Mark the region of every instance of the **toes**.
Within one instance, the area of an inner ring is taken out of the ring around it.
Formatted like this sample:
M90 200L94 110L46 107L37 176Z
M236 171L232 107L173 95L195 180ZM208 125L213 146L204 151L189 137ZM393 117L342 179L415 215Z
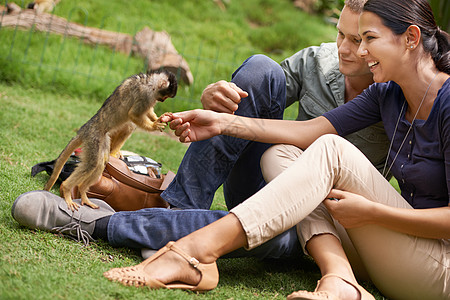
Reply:
M78 211L79 205L77 203L73 202L69 203L67 203L68 207L71 211Z
M129 286L133 286L137 287L144 286L146 282L146 278L145 277L138 274L135 274L139 272L136 268L130 267L126 267L128 268L115 268L108 271L103 274L106 278L112 281L116 281L124 285Z
M98 209L99 207L99 206L95 204L88 200L89 201L83 201L82 199L81 204L82 205L86 205L94 209Z

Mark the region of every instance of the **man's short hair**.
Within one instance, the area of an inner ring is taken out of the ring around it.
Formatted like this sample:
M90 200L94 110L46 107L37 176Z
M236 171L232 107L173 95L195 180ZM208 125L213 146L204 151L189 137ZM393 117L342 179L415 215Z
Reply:
M367 1L368 0L345 0L345 6L346 6L352 11L356 13L361 13L363 9L364 5Z

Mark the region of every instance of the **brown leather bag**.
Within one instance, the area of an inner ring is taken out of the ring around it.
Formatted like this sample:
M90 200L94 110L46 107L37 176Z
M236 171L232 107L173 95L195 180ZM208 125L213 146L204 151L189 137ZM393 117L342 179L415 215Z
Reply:
M160 197L161 192L168 186L176 175L170 171L158 179L150 169L149 173L150 176L138 174L130 170L124 161L111 156L101 177L97 183L90 187L87 193L88 197L100 199L106 201L115 211L132 211L144 208L159 207L167 208L170 205ZM80 197L77 187L71 190L72 198L76 199Z

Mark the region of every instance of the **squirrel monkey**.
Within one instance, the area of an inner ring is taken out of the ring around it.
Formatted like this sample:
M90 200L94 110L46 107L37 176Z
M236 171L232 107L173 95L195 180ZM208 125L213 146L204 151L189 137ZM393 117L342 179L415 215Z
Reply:
M68 144L56 160L53 173L43 189L49 191L56 181L64 165L74 150L82 145L81 161L70 176L61 184L61 193L71 211L79 209L79 205L72 201L70 190L77 185L81 196L81 205L85 204L93 208L99 208L89 200L86 194L89 187L99 179L111 155L119 157L121 148L133 131L138 127L148 131L160 130L164 128L165 124L160 122L153 109L157 101L163 101L169 97L175 97L177 90L177 83L175 75L166 71L158 71L147 74L138 74L125 79L105 101L97 113L78 130L77 134Z

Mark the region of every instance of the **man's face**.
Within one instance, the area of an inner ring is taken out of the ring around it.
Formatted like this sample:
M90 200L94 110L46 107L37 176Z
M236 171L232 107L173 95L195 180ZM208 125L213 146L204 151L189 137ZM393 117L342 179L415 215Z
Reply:
M348 8L344 6L337 25L338 33L336 41L337 43L339 59L339 66L340 72L346 76L358 76L370 74L368 66L364 59L360 58L357 54L361 39L358 33L358 26L359 14L352 11Z

